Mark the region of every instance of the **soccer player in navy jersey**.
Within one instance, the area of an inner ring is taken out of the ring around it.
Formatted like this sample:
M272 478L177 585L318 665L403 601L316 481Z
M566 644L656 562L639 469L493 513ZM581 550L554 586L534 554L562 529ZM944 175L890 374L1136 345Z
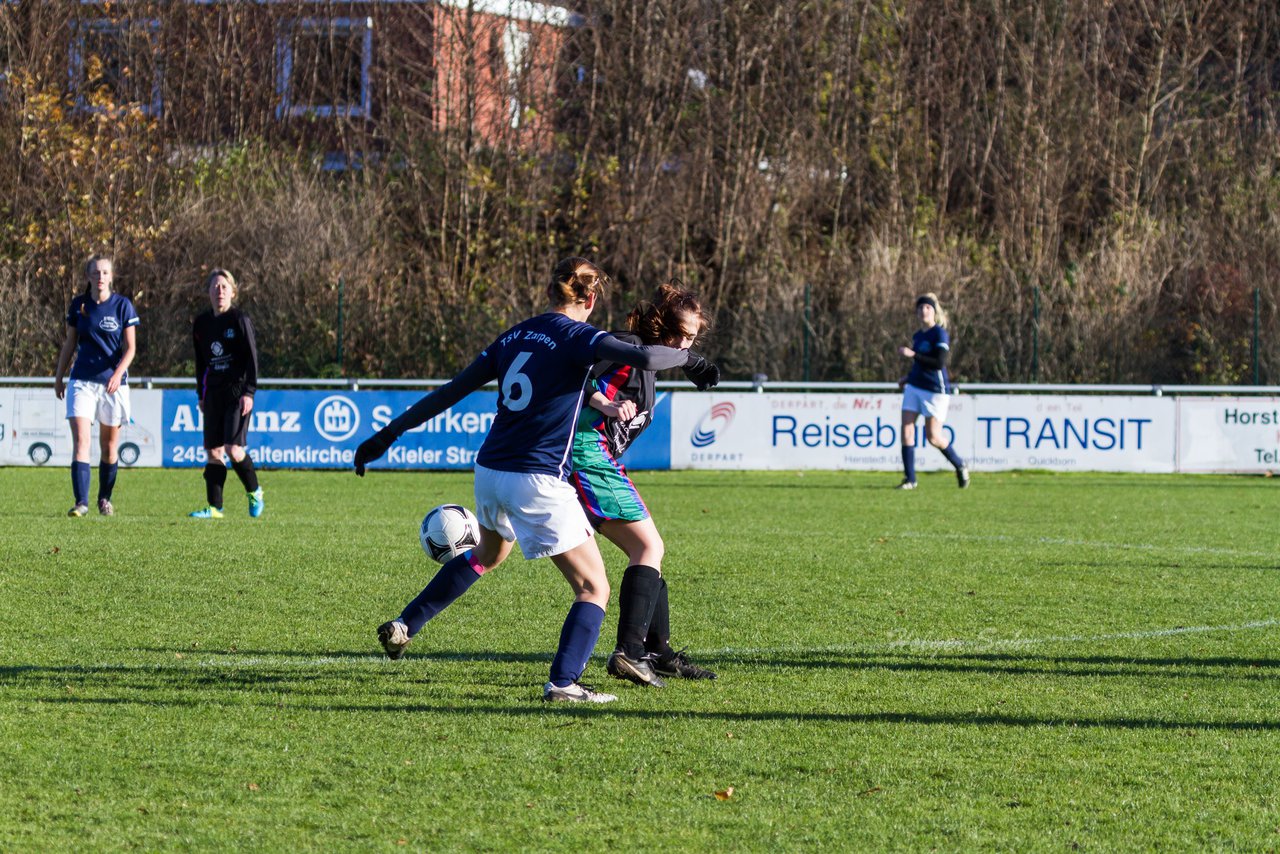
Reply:
M264 509L263 493L252 458L245 448L258 375L258 361L255 335L250 317L233 304L238 288L233 275L225 269L215 269L209 274L207 287L211 308L194 319L193 328L198 402L203 416L203 444L208 456L204 472L207 506L188 514L194 518L210 519L223 517L223 490L227 475L226 462L227 456L247 493L249 515L254 518L261 516Z
M915 312L921 326L913 335L912 344L897 349L901 356L912 360L910 371L898 381L903 390L901 437L904 478L897 488L905 490L915 489L917 485L915 466L915 433L917 420L922 413L925 418L925 435L930 444L939 449L955 469L958 485L962 489L969 485L970 477L965 463L945 437L942 430L949 403L950 382L946 366L950 351L950 340L946 328L946 317L935 294L927 293L916 299Z
M601 362L593 370L593 390L578 420L573 449L574 470L570 481L595 528L626 553L629 561L620 585L617 644L606 665L610 675L642 685L664 687L664 678L715 679L717 674L690 661L683 651L677 652L670 646L670 614L667 584L660 570L666 547L641 496L619 458L652 421L656 401L655 372L616 362ZM672 281L660 286L654 302L636 307L627 318L628 331L613 333L621 341L638 344L658 344L687 350L707 326L698 298ZM684 373L701 391L718 385L720 371L714 364L691 352Z
M440 414L489 381L499 382L497 414L478 452L475 467L475 509L481 528L480 545L447 562L398 617L379 626L376 634L387 655L396 660L428 620L463 594L482 575L502 563L517 540L526 559L549 557L568 582L576 597L561 630L559 645L543 693L544 700L604 703L617 698L585 687L579 681L598 638L610 592L605 567L588 520L568 482L573 431L593 364L605 359L652 370L683 366L689 357L687 350L629 345L585 323L601 296L607 278L594 264L574 256L556 264L547 291L552 310L518 324L503 333L449 383L430 393L358 447L354 461L358 476L408 430Z
M90 480L90 441L92 424L96 418L100 426L100 448L98 510L104 516L114 515L112 499L118 468L118 446L120 429L130 418L127 373L136 353L136 330L140 322L137 312L129 299L113 291L113 262L108 256L94 255L85 264L86 286L84 292L73 299L66 316L66 332L55 370L55 391L58 398L66 400L66 414L73 439L73 460L71 467L74 503L67 516L79 517L87 515ZM70 369L70 387L63 380L69 365Z

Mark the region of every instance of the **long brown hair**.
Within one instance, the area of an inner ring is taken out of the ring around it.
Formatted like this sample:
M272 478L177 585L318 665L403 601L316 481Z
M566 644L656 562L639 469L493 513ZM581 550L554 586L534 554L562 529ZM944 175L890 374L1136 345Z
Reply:
M697 318L699 335L706 329L708 324L698 299L693 293L684 288L677 278L658 286L653 302L639 304L627 316L627 328L638 335L647 344L654 344L673 338L683 338L682 318L687 314Z

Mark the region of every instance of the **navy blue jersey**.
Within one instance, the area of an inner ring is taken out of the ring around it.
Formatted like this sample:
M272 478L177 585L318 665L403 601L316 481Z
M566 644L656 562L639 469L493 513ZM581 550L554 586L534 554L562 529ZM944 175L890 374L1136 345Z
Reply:
M86 295L80 295L72 300L66 319L67 325L75 328L78 336L77 354L70 375L70 379L107 383L124 355L124 332L127 327L139 325L139 318L130 300L113 292L101 303ZM126 374L121 383L128 381Z
M571 469L570 456L574 428L595 355L595 344L605 332L555 312L539 315L514 326L493 342L476 360L485 362L500 385L497 415L477 455L477 464L499 471L548 474L564 479Z
M949 378L945 367L927 368L921 364L919 360L914 360L907 378L908 384L927 391L948 393L950 388ZM940 351L949 352L950 340L947 331L941 325L934 325L928 329L917 330L913 335L911 349L923 356L936 358Z

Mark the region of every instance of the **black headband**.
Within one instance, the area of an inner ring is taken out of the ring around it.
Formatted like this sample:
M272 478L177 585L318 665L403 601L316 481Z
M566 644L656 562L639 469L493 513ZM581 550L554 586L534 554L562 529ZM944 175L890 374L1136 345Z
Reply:
M921 296L917 299L915 304L917 308L922 305L930 305L936 312L939 308L937 301L933 297L927 296Z

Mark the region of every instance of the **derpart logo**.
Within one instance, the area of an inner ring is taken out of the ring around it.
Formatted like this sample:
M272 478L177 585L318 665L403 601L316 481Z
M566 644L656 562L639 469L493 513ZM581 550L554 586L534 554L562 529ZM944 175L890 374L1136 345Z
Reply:
M722 402L712 406L697 423L691 435L691 444L697 448L707 447L715 442L721 433L727 430L734 420L736 413L735 406L729 402Z
M317 431L327 440L333 442L341 442L353 436L359 428L360 420L359 410L353 402L344 396L334 395L323 399L315 409L314 421Z

